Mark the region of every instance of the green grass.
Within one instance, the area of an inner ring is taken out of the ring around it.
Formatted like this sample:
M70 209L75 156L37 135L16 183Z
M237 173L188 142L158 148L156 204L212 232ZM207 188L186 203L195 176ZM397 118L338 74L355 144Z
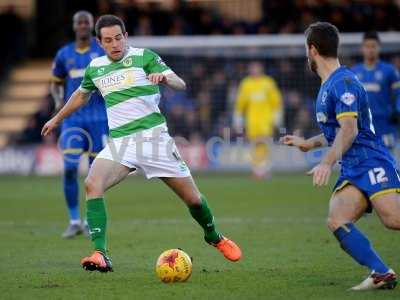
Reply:
M222 232L242 245L243 260L237 263L229 263L213 248L203 242L201 230L191 219L184 205L158 180L147 181L134 176L107 193L109 217L109 242L115 273L102 274L84 272L79 265L80 258L91 251L90 242L81 236L71 241L59 238L66 225L66 216L59 178L11 177L0 177L0 299L219 299L400 299L400 290L356 293L347 291L349 287L360 282L368 271L357 265L341 251L335 240L325 227L325 218L330 192L329 188L319 189L312 188L310 179L301 175L275 176L271 181L255 182L244 176L202 175L197 178L198 185L207 196L216 216L218 225ZM194 257L193 275L187 283L163 284L156 278L154 270L155 260L164 249L180 247ZM379 252L394 269L399 269L400 234L384 229L375 216L360 221L360 228L367 232Z

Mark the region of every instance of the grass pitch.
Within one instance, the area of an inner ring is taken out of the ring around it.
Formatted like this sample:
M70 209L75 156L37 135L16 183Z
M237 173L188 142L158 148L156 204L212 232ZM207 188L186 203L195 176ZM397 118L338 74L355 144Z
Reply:
M330 192L330 188L316 189L311 186L311 179L300 174L275 176L271 181L253 181L246 176L202 175L197 177L197 183L208 198L220 230L241 245L244 259L237 263L228 262L213 248L203 242L201 229L191 218L185 206L158 180L147 181L139 177L132 177L107 193L109 220L109 244L115 272L105 274L84 272L79 265L81 257L91 252L91 243L81 236L72 240L61 240L60 235L67 224L60 178L14 177L0 177L0 299L224 299L400 299L400 290L355 293L347 291L349 287L360 282L368 272L356 264L342 252L334 238L325 227L325 219ZM181 247L194 258L192 277L186 283L162 284L155 275L154 267L156 259L163 250ZM381 255L395 270L399 270L400 234L383 228L375 216L360 220L359 225L368 235Z

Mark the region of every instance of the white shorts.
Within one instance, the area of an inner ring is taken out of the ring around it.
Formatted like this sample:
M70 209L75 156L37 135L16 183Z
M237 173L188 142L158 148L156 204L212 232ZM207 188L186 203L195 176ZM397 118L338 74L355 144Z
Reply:
M155 130L146 130L126 137L109 140L105 148L97 155L96 159L102 158L114 161L133 169L137 169L142 171L148 179L155 177L187 177L191 175L190 171L188 167L181 157L173 139L168 133L166 128L158 127L160 129L158 134L154 134Z

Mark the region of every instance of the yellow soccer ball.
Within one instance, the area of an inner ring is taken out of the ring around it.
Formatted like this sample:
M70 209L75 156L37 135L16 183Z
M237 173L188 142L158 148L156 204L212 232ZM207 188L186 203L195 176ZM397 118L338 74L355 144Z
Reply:
M157 260L156 267L156 272L161 281L165 283L179 282L183 282L187 280L191 276L192 270L192 262L190 257L183 251L179 249L172 249L164 251Z

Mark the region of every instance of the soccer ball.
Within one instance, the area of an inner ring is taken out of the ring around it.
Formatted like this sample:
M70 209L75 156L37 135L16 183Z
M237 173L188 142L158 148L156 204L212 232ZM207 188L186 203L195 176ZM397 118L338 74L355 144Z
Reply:
M156 267L156 272L161 281L165 283L179 282L183 282L187 280L190 276L192 272L192 261L190 257L183 251L179 249L172 249L164 251L157 260Z

